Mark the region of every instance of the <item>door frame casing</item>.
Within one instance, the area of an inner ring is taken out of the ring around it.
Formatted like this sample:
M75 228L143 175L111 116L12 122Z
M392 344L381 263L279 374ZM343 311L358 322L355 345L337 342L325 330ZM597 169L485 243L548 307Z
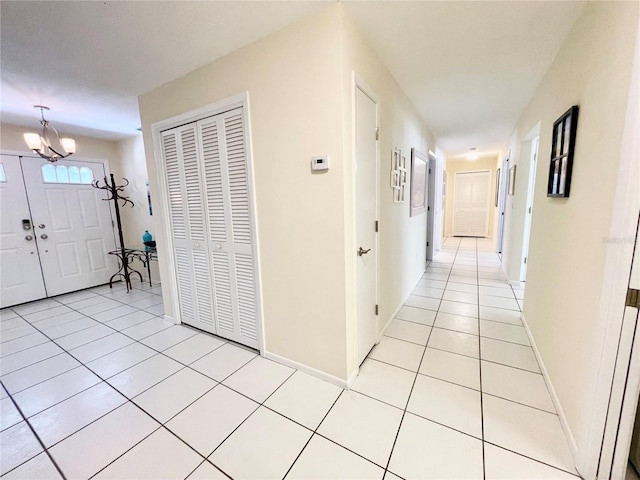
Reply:
M498 234L496 250L502 262L504 246L504 239L506 218L507 188L508 171L510 159L510 150L503 160L500 175L498 215Z
M437 211L436 208L436 180L438 165L438 160L436 154L429 149L427 154L428 160L428 166L427 187L428 185L427 200L427 261L433 260L435 249L435 228L436 222L435 220Z
M626 116L620 146L620 161L613 204L614 208L611 217L610 235L608 239L604 272L602 278L602 289L598 319L598 331L596 337L603 339L598 349L601 358L591 380L595 387L595 394L588 406L587 419L587 438L577 455L577 470L585 478L595 478L604 474L618 474L628 453L635 408L631 408L626 402L632 402L633 407L637 405L640 388L637 378L628 384L625 392L620 386L627 382L622 374L627 367L632 374L640 371L640 356L637 348L619 354L625 358L617 359L622 336L633 329L624 320L624 300L629 283L629 268L633 262L634 242L628 241L635 232L640 211L640 193L637 187L637 180L640 175L640 165L637 160L640 150L640 140L636 134L640 125L640 93L636 87L640 76L639 56L635 54L630 82ZM619 443L613 442L605 436L610 418L619 423ZM602 461L598 462L601 454L611 457L610 471L602 470ZM636 53L640 50L640 33L636 32Z
M88 157L74 154L74 155L64 160L70 162L84 162L102 164L105 176L108 178L111 172L109 160L102 158ZM23 158L39 161L44 160L32 151L4 149L0 149L0 155L16 157L20 165ZM109 202L108 206L112 224L111 232L113 236L114 245L117 245L115 222L113 208ZM59 295L64 295L64 293L49 296L44 277L44 272L41 271L46 295L42 298L52 298ZM28 200L28 193L25 178L22 178L24 188L27 193L27 202ZM24 175L24 171L21 164L21 168L22 175ZM29 214L31 218L31 208L29 208ZM91 285L85 288L92 288Z
M251 136L250 106L249 93L247 91L212 103L179 115L156 122L151 125L157 186L159 197L158 207L161 213L160 217L161 227L166 245L165 255L168 272L168 278L162 278L163 293L168 291L171 302L171 314L165 314L165 318L174 323L181 323L177 280L177 270L175 262L169 201L167 178L165 164L162 152L162 132L188 123L192 123L224 112L236 108L242 108L246 147L247 181L249 188L250 219L253 234L252 243L256 290L256 304L258 343L260 354L264 356L265 350L264 327L261 280L259 241L255 181L254 177L253 150Z
M354 70L352 74L351 90L352 96L352 119L351 123L352 135L352 160L351 164L352 186L352 212L353 238L350 249L347 249L347 256L350 253L353 274L354 308L355 334L352 339L352 347L356 361L356 367L353 373L349 375L349 385L354 381L359 370L359 337L358 312L357 261L356 254L358 247L357 224L357 192L356 149L356 89L360 89L363 93L375 103L376 115L376 124L379 129L380 115L379 97L366 81ZM376 198L375 202L376 220L379 221L380 211L380 197L379 193L380 175L380 143L379 138L376 142L375 175L375 192ZM379 283L380 257L378 253L379 242L378 231L375 235L375 240L373 250L375 254L375 295L376 303L379 304ZM378 318L376 318L376 330L377 329Z

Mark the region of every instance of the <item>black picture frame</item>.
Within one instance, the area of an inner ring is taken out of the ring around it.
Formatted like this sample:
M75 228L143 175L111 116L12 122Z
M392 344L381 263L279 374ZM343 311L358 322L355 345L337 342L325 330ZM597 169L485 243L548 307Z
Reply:
M553 127L548 183L547 196L564 198L569 197L577 129L579 107L575 104L554 122Z
M499 167L496 172L496 179L495 200L495 207L498 207L499 201L500 181L501 170Z

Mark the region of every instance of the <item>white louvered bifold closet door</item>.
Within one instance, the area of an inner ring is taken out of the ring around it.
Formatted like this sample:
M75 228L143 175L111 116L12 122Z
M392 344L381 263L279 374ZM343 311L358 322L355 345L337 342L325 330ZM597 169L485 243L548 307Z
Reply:
M243 113L242 107L164 133L164 141L176 264L181 307L182 321L218 335L255 348L259 347L258 336L257 285L254 259L248 171ZM191 161L191 145L184 140L194 138L195 161Z
M213 300L211 292L210 269L208 258L208 246L206 233L204 199L201 182L202 176L196 125L192 124L162 133L162 138L168 188L170 217L173 235L174 251L181 320L215 334Z

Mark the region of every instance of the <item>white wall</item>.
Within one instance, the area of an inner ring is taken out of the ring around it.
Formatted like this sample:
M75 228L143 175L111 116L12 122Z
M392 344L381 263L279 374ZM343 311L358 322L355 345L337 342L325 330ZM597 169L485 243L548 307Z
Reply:
M603 276L612 215L617 207L614 201L621 155L621 145L638 22L638 2L588 2L518 123L512 142L515 149L537 123L541 122L540 142L524 308L524 316L529 325L557 399L561 415L580 465L594 461L598 458L584 458L589 438L591 407L596 389L595 380L603 359L603 318L601 314L602 291L608 291ZM548 198L546 194L553 122L573 104L580 105L571 193L568 199ZM625 291L616 292L621 306Z

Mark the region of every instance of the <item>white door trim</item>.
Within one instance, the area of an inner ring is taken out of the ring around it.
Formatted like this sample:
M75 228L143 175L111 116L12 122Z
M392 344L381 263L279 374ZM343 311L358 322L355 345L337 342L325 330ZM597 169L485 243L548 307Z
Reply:
M353 320L355 326L352 337L352 350L356 359L356 368L348 377L354 379L359 370L358 353L359 349L357 295L357 262L356 253L358 248L357 227L357 198L356 145L356 88L360 90L376 104L376 126L380 127L379 96L357 72L352 71L352 86L351 90L352 96L351 102L352 114L351 124L352 134L351 162L352 190L352 219L353 231L351 247L347 249L347 262L351 260L353 275L352 280L354 313ZM380 143L379 139L376 143L376 183L375 187L376 203L376 218L379 222L380 214L380 197L379 193L380 175ZM379 303L379 283L380 257L378 253L379 241L378 232L376 232L373 250L375 254L375 293L376 303Z
M432 261L435 253L435 229L437 212L436 205L436 178L438 170L438 160L436 154L430 150L428 150L428 166L427 185L428 189L427 196L427 260Z
M172 310L169 315L172 321L181 322L180 318L178 298L177 271L173 255L174 249L173 241L171 232L168 188L167 179L162 152L162 132L187 123L191 123L235 108L242 107L244 113L243 117L247 148L246 152L251 224L254 234L252 240L253 256L256 275L256 312L258 320L258 343L261 356L265 352L264 329L259 248L257 214L257 207L255 195L255 185L250 122L250 113L249 92L244 92L199 108L152 124L151 127L157 174L158 190L159 196L158 207L160 211L161 227L166 245L162 245L164 252L159 261L166 259L169 274L168 278L163 278L163 291L169 294Z
M595 478L598 473L598 460L603 453L613 450L613 459L627 456L631 432L629 410L623 415L624 404L618 399L617 403L612 393L614 375L618 372L616 358L623 331L628 331L624 326L623 309L624 300L629 283L629 267L632 261L634 243L628 240L633 237L640 208L640 193L637 187L637 180L640 174L640 166L637 160L640 153L640 140L637 135L640 124L640 93L636 87L640 79L640 65L637 53L640 48L640 33L637 33L634 63L632 69L624 130L620 144L620 161L614 199L609 240L607 244L606 262L602 280L602 289L598 319L598 331L596 337L603 339L594 354L602 357L590 381L595 387L595 395L587 407L588 434L585 443L578 446L577 465L578 472L585 478ZM617 446L604 438L608 411L611 407L609 418L619 418L626 431L620 431L621 440ZM640 369L640 355L632 356L628 350L622 362L636 372ZM638 400L638 387L636 383L634 391L625 397L635 406ZM615 478L615 470L610 478Z

